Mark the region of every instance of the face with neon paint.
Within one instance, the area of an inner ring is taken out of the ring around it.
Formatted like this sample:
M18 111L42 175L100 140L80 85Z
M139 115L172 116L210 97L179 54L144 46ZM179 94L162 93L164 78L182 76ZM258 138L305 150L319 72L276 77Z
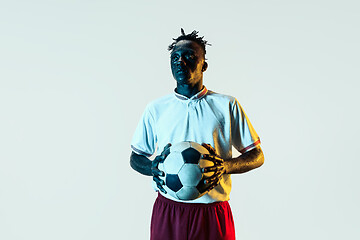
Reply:
M202 82L203 72L207 69L207 64L205 61L205 56L204 51L199 44L193 41L189 40L180 40L175 46L171 54L170 59L172 74L174 78L178 84L184 84L193 86Z

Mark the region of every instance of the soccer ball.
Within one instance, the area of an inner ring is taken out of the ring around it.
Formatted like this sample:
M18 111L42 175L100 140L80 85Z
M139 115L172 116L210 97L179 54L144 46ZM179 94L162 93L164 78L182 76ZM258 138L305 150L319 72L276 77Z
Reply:
M212 176L213 172L206 173L202 173L201 168L214 166L214 162L201 158L202 154L209 154L209 151L198 143L186 141L188 142L182 142L175 144L170 147L170 153L163 162L158 165L159 170L164 171L165 176L159 178L165 181L164 189L168 192L167 193L176 199L185 201L197 199L207 193L206 188L210 185L204 183L204 177Z

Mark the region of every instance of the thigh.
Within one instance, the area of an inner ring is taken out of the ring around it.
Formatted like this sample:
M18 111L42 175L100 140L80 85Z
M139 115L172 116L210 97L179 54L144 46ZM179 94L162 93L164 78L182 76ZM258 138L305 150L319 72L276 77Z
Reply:
M187 220L188 218L186 209L183 208L176 205L170 204L166 201L162 200L158 197L154 204L152 215L150 231L151 236L150 237L151 240L188 240L187 236L188 234L188 222Z
M235 231L233 218L230 206L229 206L228 202L222 202L217 204L209 205L209 207L199 208L194 213L190 220L188 238L190 240L235 240Z

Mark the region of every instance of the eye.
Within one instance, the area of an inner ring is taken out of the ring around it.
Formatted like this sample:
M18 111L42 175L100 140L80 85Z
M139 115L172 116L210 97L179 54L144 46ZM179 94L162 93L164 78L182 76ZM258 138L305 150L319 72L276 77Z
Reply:
M194 60L195 59L195 55L191 54L189 54L188 56L187 54L187 59Z
M173 55L170 57L172 62L174 62L178 60L179 58L179 56L177 55Z

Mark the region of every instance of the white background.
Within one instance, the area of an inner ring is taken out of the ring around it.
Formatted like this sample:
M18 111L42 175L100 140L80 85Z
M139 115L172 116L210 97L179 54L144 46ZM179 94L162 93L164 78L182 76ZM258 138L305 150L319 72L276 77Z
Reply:
M360 166L357 146L359 133L359 41L359 1L305 0L199 1L103 1L97 0L9 1L1 0L0 9L0 240L83 240L148 239L152 205L156 196L151 187L151 178L140 175L129 167L130 142L137 123L148 102L173 91L176 82L171 75L167 47L180 33L181 26L188 33L195 29L211 43L207 55L209 67L204 76L204 84L213 91L235 96L241 103L262 141L265 163L261 168L242 175L233 175L233 188L230 202L235 220L237 238L246 240L359 239L360 192L358 170Z

